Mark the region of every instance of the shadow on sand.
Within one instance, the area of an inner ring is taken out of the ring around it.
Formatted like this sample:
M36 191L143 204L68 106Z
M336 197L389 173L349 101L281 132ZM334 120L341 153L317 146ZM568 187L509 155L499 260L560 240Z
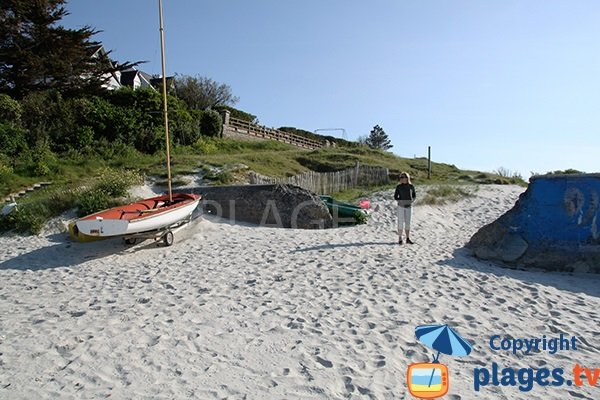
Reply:
M319 251L330 250L338 248L366 247L375 246L389 246L400 247L397 241L387 242L361 242L351 243L329 244L325 244L311 247L301 248L291 251L291 253L299 253L313 251Z
M547 271L539 269L519 269L498 263L478 259L474 257L469 249L463 247L455 250L452 258L436 262L439 265L444 265L460 269L470 269L486 273L493 274L499 277L505 277L522 281L526 283L534 283L576 293L584 293L590 296L596 297L600 297L600 275L591 273L576 273Z
M53 244L22 254L0 263L0 270L30 270L34 271L64 267L72 267L80 265L88 261L99 259L115 255L140 251L150 247L157 247L156 243L152 241L146 241L138 245L133 248L125 244L121 238L116 238L100 241L88 243L82 243L71 241L67 234L56 234L46 237Z

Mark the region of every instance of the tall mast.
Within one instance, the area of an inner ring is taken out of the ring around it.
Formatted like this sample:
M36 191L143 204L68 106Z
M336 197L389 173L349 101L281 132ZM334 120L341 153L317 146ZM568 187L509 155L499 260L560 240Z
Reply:
M162 76L162 84L163 110L165 130L166 142L167 173L168 177L168 187L169 199L172 203L172 184L170 166L170 148L169 139L167 97L166 70L164 36L163 21L162 4L162 0L159 0L159 18L161 45Z

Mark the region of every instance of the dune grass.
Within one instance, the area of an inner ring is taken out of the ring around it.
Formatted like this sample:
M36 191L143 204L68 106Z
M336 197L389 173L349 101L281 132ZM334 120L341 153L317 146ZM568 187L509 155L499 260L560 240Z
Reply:
M461 170L454 165L433 162L431 179L427 179L427 158L402 158L390 153L365 147L355 148L332 147L313 150L306 150L275 141L245 141L226 139L202 139L192 146L174 147L171 153L171 168L173 179L180 175L192 175L203 169L214 184L231 184L245 174L235 172L250 170L266 176L285 177L310 171L327 172L353 167L357 164L389 168L391 184L386 187L369 187L357 188L333 195L344 202L370 196L373 192L395 187L400 171L409 172L417 184L466 183L525 183L514 178L503 177L495 174ZM25 165L11 170L4 170L0 175L0 195L5 196L25 188L37 182L53 181L52 187L18 201L24 205L21 222L5 218L0 221L0 230L16 229L25 232L29 223L32 232L38 231L43 222L76 205L81 209L90 210L99 206L111 204L111 199L99 193L82 198L80 194L68 194L97 180L99 172L108 167L124 176L132 172L136 176L152 175L166 180L166 162L164 153L149 155L140 153L131 148L122 148L109 158L96 154L69 154L54 157L49 161L43 175L38 175ZM440 192L427 201L433 203L459 196L460 192L450 193ZM220 172L211 172L214 167L220 168Z
M445 185L435 185L427 189L424 196L417 199L417 204L428 205L441 205L458 201L464 198L473 196L479 187L475 186Z

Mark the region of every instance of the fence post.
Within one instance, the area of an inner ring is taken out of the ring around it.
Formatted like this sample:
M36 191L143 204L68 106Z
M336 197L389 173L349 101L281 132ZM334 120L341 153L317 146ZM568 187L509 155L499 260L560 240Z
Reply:
M428 172L427 179L431 179L431 146L428 146Z

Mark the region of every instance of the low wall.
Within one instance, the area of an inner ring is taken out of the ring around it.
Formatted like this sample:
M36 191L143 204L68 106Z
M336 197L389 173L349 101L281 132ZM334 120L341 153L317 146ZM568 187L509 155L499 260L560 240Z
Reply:
M600 193L600 174L579 174L575 175L553 175L531 177L528 189L523 193L514 207L496 221L480 229L466 246L473 249L477 257L501 261L518 266L530 266L554 270L592 272L600 273L600 209L599 205Z
M246 140L252 137L259 140L275 140L306 149L319 149L327 144L301 136L258 125L242 120L231 117L229 110L223 110L221 114L223 122L222 133L223 136L237 139L242 139Z
M176 190L180 192L190 192L202 194L203 198L201 205L206 212L228 219L233 222L240 221L270 227L310 229L319 229L330 228L334 225L332 217L326 206L316 194L296 186L281 184L271 185L244 185L222 186L207 186L184 190Z

